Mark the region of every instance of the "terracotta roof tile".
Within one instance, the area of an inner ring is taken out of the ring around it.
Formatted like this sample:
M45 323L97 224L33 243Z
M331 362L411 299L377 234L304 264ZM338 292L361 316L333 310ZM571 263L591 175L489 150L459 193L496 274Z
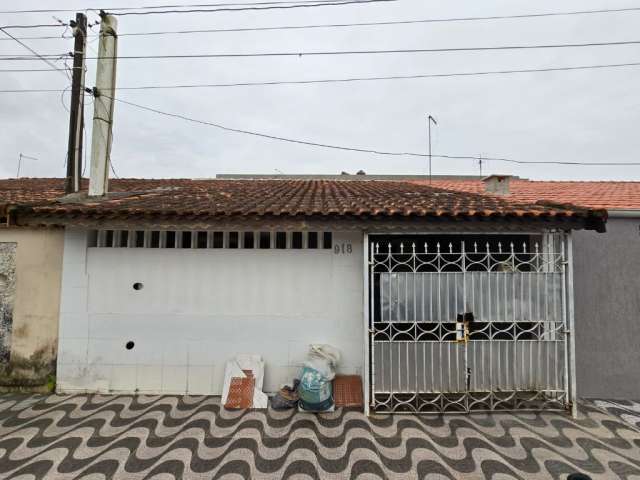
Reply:
M594 212L584 208L568 206L551 206L475 193L478 185L468 184L468 191L453 191L452 185L447 184L436 187L403 181L295 180L189 180L181 179L159 180L119 179L110 181L110 194L104 198L67 198L61 200L63 183L62 179L21 179L17 180L0 180L0 203L18 205L32 213L57 216L78 215L93 217L106 215L113 216L128 216L137 214L212 217L216 216L315 215L333 216L420 217L430 216L469 217L507 216L514 217L578 217L605 216L604 212Z
M510 192L508 196L502 198L518 202L532 203L542 200L549 201L560 205L565 204L577 205L589 208L615 210L640 210L640 182L596 181L536 181L521 179L511 179L510 184ZM480 180L446 180L434 179L432 183L434 187L462 192L479 193L484 194L484 183ZM420 180L412 182L419 184L428 184L428 182Z

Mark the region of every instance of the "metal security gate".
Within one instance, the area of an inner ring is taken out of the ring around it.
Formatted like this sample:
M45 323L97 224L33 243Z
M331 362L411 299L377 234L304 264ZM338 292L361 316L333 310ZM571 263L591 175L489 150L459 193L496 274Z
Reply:
M475 240L470 244L461 235L444 245L434 236L419 244L409 236L390 241L370 237L369 269L369 360L370 408L377 412L468 412L473 411L567 409L570 402L570 377L567 284L567 254L569 247L564 234L555 233L528 237L526 241L515 243L505 236L487 236L485 242Z

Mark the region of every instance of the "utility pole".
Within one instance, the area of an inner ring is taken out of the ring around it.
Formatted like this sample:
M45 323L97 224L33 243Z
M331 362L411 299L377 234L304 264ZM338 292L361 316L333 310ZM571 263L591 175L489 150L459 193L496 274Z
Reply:
M100 11L101 23L99 41L96 80L96 85L94 89L94 107L89 196L104 196L108 190L108 178L112 140L113 114L115 99L116 67L117 59L117 21L116 17Z
M428 146L429 168L429 182L431 185L432 181L432 162L431 141L431 125L432 121L435 125L437 125L437 121L430 114L428 117Z
M479 174L482 179L482 157L483 156L479 155Z
M65 185L65 194L79 192L82 172L82 157L84 122L84 102L86 41L87 27L87 16L82 13L77 13L75 22L70 22L74 30L74 55L72 77L72 84L69 129L69 136L67 160L67 173Z

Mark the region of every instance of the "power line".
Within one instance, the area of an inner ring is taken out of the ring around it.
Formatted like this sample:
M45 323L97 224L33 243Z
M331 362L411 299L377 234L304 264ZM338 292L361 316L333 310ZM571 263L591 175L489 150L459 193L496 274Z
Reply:
M247 130L234 128L211 122L197 119L181 114L167 112L155 108L144 106L133 102L111 97L107 97L121 103L164 116L183 120L189 122L209 126L226 131L279 141L316 147L363 153L368 153L377 155L394 156L408 156L424 158L429 156L423 153L375 150L371 149L315 142L311 141L273 135ZM595 163L585 162L553 161L529 161L501 158L487 157L483 156L482 160L498 161L519 164L546 164L569 165L602 166L640 166L640 162L631 162L627 163L621 162L599 162ZM440 155L431 155L436 158L457 159L464 159L477 161L480 157L472 156Z
M46 28L63 27L67 27L67 25L62 23L58 23L56 24L42 24L20 25L5 25L0 27L0 28L5 29L25 29Z
M310 3L287 5L253 6L234 8L225 7L221 8L207 9L200 8L183 10L162 10L140 11L110 12L110 14L118 16L143 15L169 14L192 13L208 13L229 12L252 11L275 10L320 7L379 3L394 2L398 0L338 0L319 3Z
M135 7L128 6L124 7L104 7L86 8L85 11L95 11L99 10L112 11L151 10L156 9L181 8L215 7L222 6L242 6L263 5L280 4L303 3L316 3L320 1L331 1L329 0L290 0L288 1L275 1L253 2L217 3L187 4L155 5L147 5ZM0 14L13 14L36 13L54 13L75 12L79 9L32 9L30 10L10 10L0 11Z
M62 71L62 72L66 71L66 69L58 68L44 68L42 69L0 69L0 73L20 73L43 72L49 72Z
M615 68L635 66L640 66L640 62L634 63L593 65L534 69L506 70L495 71L430 74L365 77L339 78L329 79L282 81L258 82L232 83L205 84L161 85L152 86L122 87L117 88L117 90L142 90L188 88L204 88L227 87L254 86L309 84L334 83L344 83L366 81L400 80L474 76L544 72L565 71L594 69Z
M100 57L106 59L130 60L135 59L185 59L208 58L233 58L268 57L292 57L315 56L350 55L403 54L464 52L543 49L599 47L604 46L620 46L640 44L640 40L630 40L628 41L598 42L559 44L517 45L474 47L457 47L414 49L366 50L287 52L236 53L186 54L142 55L132 55L108 57ZM17 56L0 56L0 60L25 61L37 59L27 55ZM67 57L73 55L69 53L58 54L35 55L39 60L44 57L53 58ZM86 57L93 60L99 57Z
M640 7L632 7L632 8L610 9L538 13L528 14L475 17L464 17L452 18L407 20L372 22L292 25L265 27L248 27L213 29L193 29L183 30L161 31L119 33L119 37L128 36L144 36L186 34L217 33L242 32L249 32L283 30L362 27L403 25L448 22L484 21L514 19L539 18L558 16L563 16L629 12L640 11ZM31 36L17 38L28 40L40 40L63 39L59 36ZM7 39L0 39L2 41Z
M74 55L70 52L66 53L60 54L25 55L7 54L0 55L0 61L34 61L46 59L49 60L58 61L62 60L66 58L70 58Z
M0 90L0 93L60 93L64 91L64 89L8 89L3 89L5 90Z
M190 84L158 85L123 87L116 87L116 90L128 90L132 91L139 90L182 89L235 87L252 86L298 85L332 83L343 83L373 81L386 81L455 77L482 76L527 73L571 71L597 69L618 68L640 66L640 62L632 63L608 64L559 67L487 71L426 74L343 78L279 81L251 82L204 84ZM14 89L10 90L0 90L0 93L36 93L61 92L63 89Z
M290 25L266 27L227 28L217 29L200 29L165 31L136 32L126 33L121 33L120 36L139 36L185 34L212 33L247 32L283 30L310 29L359 27L385 26L453 22L482 21L514 19L537 18L556 16L583 15L588 14L615 13L640 11L640 7L633 8L593 10L565 12L551 12L532 14L474 17L467 17L432 19L404 20L392 21L346 23L315 24L299 25Z
M471 52L514 50L573 48L585 48L607 46L620 46L640 44L640 40L632 40L628 41L599 42L560 44L516 45L477 47L458 47L415 49L367 50L288 52L235 53L187 54L141 55L134 55L107 57L101 57L107 59L131 60L150 59L186 59L209 58L241 58L264 57L292 57L315 56L354 55L401 54ZM46 58L55 59L72 56L71 52L62 54L30 55L0 55L0 60L19 61L29 61ZM87 59L95 60L99 57L87 57Z
M36 56L41 60L51 67L56 70L60 70L57 66L48 60L43 56L26 44L12 35L3 28L0 29L3 33L14 40L23 47L28 50ZM68 78L65 70L61 70L61 73L67 78Z
M457 47L414 49L368 50L321 51L242 53L185 54L164 55L134 55L111 57L102 57L108 59L130 60L135 59L180 59L213 58L236 58L259 57L288 57L350 55L404 54L433 53L470 52L513 50L548 49L569 48L576 48L633 45L640 44L640 40L630 40L632 41L600 42L561 44L518 45L479 47ZM91 57L92 60L98 57Z

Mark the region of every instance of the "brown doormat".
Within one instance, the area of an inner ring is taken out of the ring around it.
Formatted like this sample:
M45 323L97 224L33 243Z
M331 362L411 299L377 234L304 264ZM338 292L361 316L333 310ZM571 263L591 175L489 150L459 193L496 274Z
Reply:
M363 408L363 397L362 380L359 375L337 375L333 381L334 402L337 407L354 407Z
M243 378L233 377L230 384L229 391L226 404L224 406L228 409L248 409L253 407L253 396L255 384L255 379L252 374L251 376Z

